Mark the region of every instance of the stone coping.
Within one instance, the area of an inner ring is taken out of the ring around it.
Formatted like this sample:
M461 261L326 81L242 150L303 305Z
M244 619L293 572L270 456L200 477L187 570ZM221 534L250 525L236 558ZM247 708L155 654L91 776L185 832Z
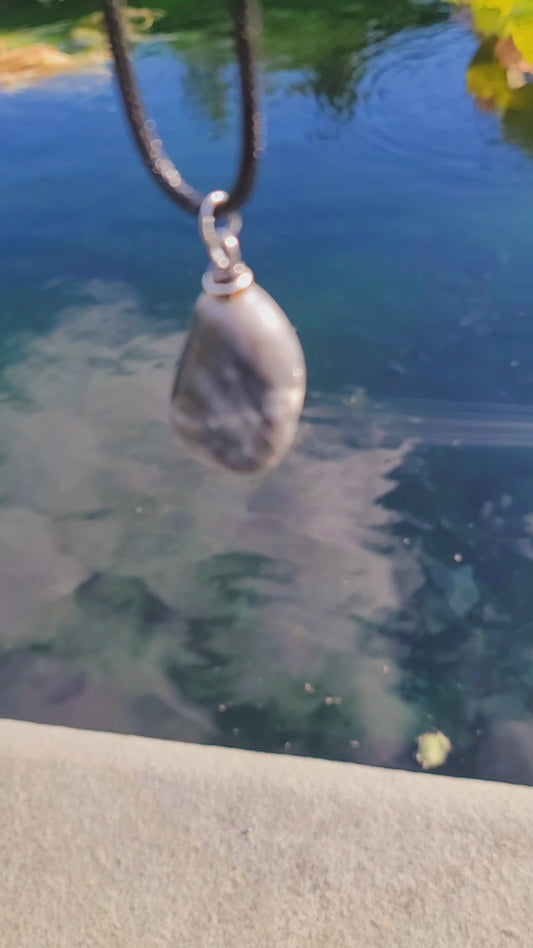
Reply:
M0 948L244 948L400 948L532 946L533 942L533 791L525 787L471 781L285 756L279 756L2 720L0 724Z

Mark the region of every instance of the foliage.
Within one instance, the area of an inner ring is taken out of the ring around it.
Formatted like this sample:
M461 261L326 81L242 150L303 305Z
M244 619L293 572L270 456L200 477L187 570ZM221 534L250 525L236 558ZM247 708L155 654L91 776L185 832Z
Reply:
M453 0L457 6L470 9L474 28L483 40L470 65L467 74L467 88L482 107L507 112L531 112L533 105L533 91L528 78L533 72L533 0Z
M475 28L483 36L488 37L511 38L524 60L533 63L533 0L453 0L459 7L468 5L472 13Z
M0 33L0 86L11 88L37 82L54 74L92 68L108 59L108 47L102 12L96 12L81 18L74 23L66 21L51 26ZM162 15L160 11L141 8L124 7L124 15L130 42L138 42Z
M364 69L364 52L368 44L408 26L423 26L444 16L442 6L435 2L419 4L410 0L384 0L377 7L373 0L339 0L334 4L309 0L266 0L262 5L263 28L259 50L267 68L297 70L303 73L298 90L312 92L320 104L339 114L351 115L357 99L356 88ZM235 60L231 43L232 21L220 0L164 0L157 11L140 6L134 0L129 4L130 39L139 40L144 35L164 35L168 43L187 57L190 75L189 89L210 116L219 121L224 120L227 86L222 71ZM106 43L99 0L52 0L45 4L32 0L12 1L0 18L0 46L16 46L44 42L69 55L89 51L106 58Z

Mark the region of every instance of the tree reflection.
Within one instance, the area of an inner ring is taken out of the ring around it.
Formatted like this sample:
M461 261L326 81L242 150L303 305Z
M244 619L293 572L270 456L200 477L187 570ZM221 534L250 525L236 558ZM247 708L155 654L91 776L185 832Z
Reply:
M513 720L532 720L533 708L533 545L530 538L530 500L533 483L531 476L532 454L530 450L496 452L483 449L417 450L394 475L399 485L383 502L404 515L394 529L416 551L425 578L406 609L398 613L382 631L400 645L402 670L401 691L404 699L422 709L427 718L452 737L456 751L445 772L484 776L487 762L482 750L500 716ZM506 778L527 781L529 747L524 758Z
M233 85L228 76L228 70L232 60L232 54L226 43L182 49L182 44L176 44L186 68L183 80L183 90L185 95L203 117L208 119L218 132L226 129L229 110L228 98Z
M337 117L349 120L353 115L357 100L357 86L364 73L364 58L354 53L338 53L335 51L316 64L308 79L296 84L295 88L300 91L314 96L319 106Z
M470 11L472 28L480 38L480 45L467 69L467 88L482 111L495 111L500 113L505 137L529 151L533 151L533 11L517 1L503 3L496 0L455 0L458 5Z
M350 0L340 0L334 5L328 2L317 3L312 0L265 0L260 48L266 69L297 71L304 77L294 87L314 95L320 107L339 117L350 118L357 101L357 86L364 72L364 50L372 43L407 27L426 25L443 17L441 4L432 2L421 5L410 0L388 0L377 7L371 0L355 3ZM234 63L230 17L221 12L219 0L164 0L157 7L157 20L150 29L153 36L163 35L171 48L177 49L187 65L185 86L188 96L216 127L224 128L228 112L229 84L225 70ZM26 31L47 26L46 40L61 49L70 48L74 37L91 34L91 49L96 44L100 32L100 47L104 41L103 23L90 0L53 0L47 5L23 1L2 24L5 29ZM27 32L22 38L25 44L29 41ZM143 30L150 23L144 18ZM17 41L14 33L11 42Z

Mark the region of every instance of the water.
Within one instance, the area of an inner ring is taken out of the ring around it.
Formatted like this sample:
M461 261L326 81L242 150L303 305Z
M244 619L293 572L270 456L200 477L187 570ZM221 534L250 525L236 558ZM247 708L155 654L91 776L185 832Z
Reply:
M178 213L151 183L131 145L115 92L105 71L57 78L0 97L0 181L2 288L0 468L0 715L12 717L417 769L416 737L437 728L449 736L454 749L440 772L533 784L533 444L531 283L533 112L486 113L465 90L465 74L479 44L468 25L445 6L343 4L335 15L303 2L265 5L264 108L268 139L258 187L245 213L244 252L261 283L280 301L297 326L308 358L310 395L297 447L279 470L260 483L236 481L200 470L177 446L167 426L167 393L205 261L193 221ZM232 52L215 3L203 2L201 13L167 3L166 40L154 38L137 49L136 63L146 98L170 153L199 189L228 186L237 160L238 106ZM5 27L36 26L88 12L92 4L12 4Z

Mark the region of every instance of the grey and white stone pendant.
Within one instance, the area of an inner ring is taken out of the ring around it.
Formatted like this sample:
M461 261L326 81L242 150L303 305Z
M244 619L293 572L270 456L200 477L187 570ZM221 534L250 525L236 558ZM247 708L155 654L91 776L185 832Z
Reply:
M202 278L203 291L196 302L192 327L178 366L172 393L171 416L174 428L193 456L203 463L242 475L261 475L276 466L293 444L305 398L306 384L305 358L296 332L283 311L269 294L255 283L253 273L241 262L237 235L241 227L239 215L231 215L228 227L215 227L214 208L226 200L226 193L218 191L206 196L199 213L200 230L213 264Z

